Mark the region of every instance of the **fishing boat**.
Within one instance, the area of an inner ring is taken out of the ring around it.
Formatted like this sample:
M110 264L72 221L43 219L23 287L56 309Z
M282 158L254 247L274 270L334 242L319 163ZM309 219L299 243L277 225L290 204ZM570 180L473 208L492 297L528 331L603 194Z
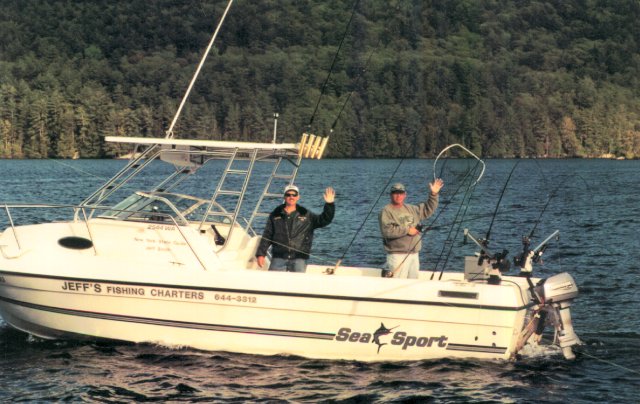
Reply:
M256 354L284 354L326 359L377 360L413 360L445 357L512 358L542 333L545 323L551 324L566 357L573 357L572 346L580 342L572 328L569 307L578 290L572 277L567 272L542 280L527 276L502 276L500 254L492 254L478 239L479 254L468 257L457 272L421 271L419 279L385 278L382 268L309 265L306 274L260 270L254 256L261 236L253 229L256 220L267 215L265 208L282 195L279 181L292 182L303 158L322 157L327 138L308 136L298 143L287 144L111 137L106 141L132 143L138 156L79 205L3 205L9 225L0 237L0 315L9 325L42 338L100 338ZM70 220L22 225L13 222L14 212L24 209L48 209L69 210ZM158 173L158 162L168 165L167 176L148 189L119 197L131 182L149 170ZM548 239L522 257L522 268L529 269L547 243ZM262 191L248 195L252 178L262 180ZM273 166L265 175L251 177L258 164ZM176 190L215 191L208 198ZM208 176L218 179L214 189L202 183Z
M309 264L306 273L274 272L258 267L255 255L261 236L258 224L281 197L284 185L293 183L304 158L322 158L329 138L305 133L297 143L268 143L181 139L173 137L173 127L188 94L188 90L165 138L107 137L105 141L130 145L132 157L121 170L77 205L3 204L7 226L0 236L0 316L9 326L44 339L106 339L262 355L295 355L312 358L369 361L400 361L451 357L456 358L515 359L529 346L537 345L546 327L554 331L554 342L568 359L574 358L572 347L580 342L571 324L570 305L579 293L575 281L567 272L539 280L532 275L532 267L552 238L548 238L533 249L526 245L518 261L522 276L507 276L502 272L505 257L488 249L486 243L466 233L478 245L478 252L465 258L457 271L422 270L418 279L384 278L385 271L378 267ZM35 213L28 217L53 217L57 220L23 224L16 220L24 210L67 212L67 219Z

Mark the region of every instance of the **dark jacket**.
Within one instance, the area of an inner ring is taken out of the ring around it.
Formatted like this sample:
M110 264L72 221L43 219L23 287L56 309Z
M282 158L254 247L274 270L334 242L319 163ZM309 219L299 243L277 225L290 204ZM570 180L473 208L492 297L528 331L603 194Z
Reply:
M311 249L314 229L324 227L331 223L335 212L335 207L334 203L325 203L323 211L319 216L299 205L296 206L296 214L291 225L291 230L287 224L287 216L284 210L285 204L279 206L270 214L265 227L260 244L257 250L256 256L265 256L269 247L272 246L272 257L291 259L297 258L308 259Z

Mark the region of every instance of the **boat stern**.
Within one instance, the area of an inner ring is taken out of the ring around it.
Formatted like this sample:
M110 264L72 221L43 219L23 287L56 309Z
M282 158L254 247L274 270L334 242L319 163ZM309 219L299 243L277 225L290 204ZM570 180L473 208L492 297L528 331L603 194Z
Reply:
M573 327L570 311L570 307L573 301L578 295L578 288L572 276L564 272L539 281L533 289L534 298L538 303L534 308L531 314L531 320L522 331L517 345L516 352L520 351L533 335L535 341L539 341L545 328L550 325L554 330L555 336L554 341L561 349L565 359L570 360L576 359L573 350L573 346L582 344Z
M566 359L575 359L575 355L572 350L572 346L582 344L573 328L570 311L571 302L578 296L578 289L576 283L571 275L566 272L558 274L546 279L542 284L538 286L536 291L543 299L545 306L551 306L554 314L553 325L555 328L558 342Z

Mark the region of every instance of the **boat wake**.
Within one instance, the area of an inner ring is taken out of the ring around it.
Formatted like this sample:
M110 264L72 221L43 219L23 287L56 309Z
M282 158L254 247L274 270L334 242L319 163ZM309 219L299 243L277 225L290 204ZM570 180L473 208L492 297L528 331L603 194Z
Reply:
M556 345L546 344L526 344L520 352L522 359L543 358L549 358L557 356L562 358L562 351L560 347Z
M563 391L552 388L556 384L580 385L585 366L595 362L589 356L603 356L610 362L632 361L631 349L637 349L638 334L606 333L586 336L585 343L577 352L577 361L569 362L563 359L559 348L543 344L536 347L527 345L520 361L464 359L447 358L416 361L371 362L322 360L285 355L266 356L224 352L211 352L192 349L111 341L89 342L41 340L3 326L0 330L0 346L5 354L0 360L3 369L13 369L21 375L18 382L14 376L12 383L20 383L20 388L9 389L3 397L9 399L29 399L20 392L33 391L31 398L43 398L38 388L55 373L56 385L50 387L67 395L74 394L74 400L99 401L158 401L162 400L201 401L275 400L281 402L317 401L350 402L427 401L431 399L460 402L475 401L508 401L517 396L534 400L538 394L549 394L551 400ZM619 378L631 382L635 375L618 368ZM612 367L602 364L602 372Z

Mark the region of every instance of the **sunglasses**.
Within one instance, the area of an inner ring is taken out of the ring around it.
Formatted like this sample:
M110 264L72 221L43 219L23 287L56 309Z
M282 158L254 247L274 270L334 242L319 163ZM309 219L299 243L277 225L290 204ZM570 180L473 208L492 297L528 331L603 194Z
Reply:
M284 196L287 197L297 197L298 195L298 193L285 193Z

